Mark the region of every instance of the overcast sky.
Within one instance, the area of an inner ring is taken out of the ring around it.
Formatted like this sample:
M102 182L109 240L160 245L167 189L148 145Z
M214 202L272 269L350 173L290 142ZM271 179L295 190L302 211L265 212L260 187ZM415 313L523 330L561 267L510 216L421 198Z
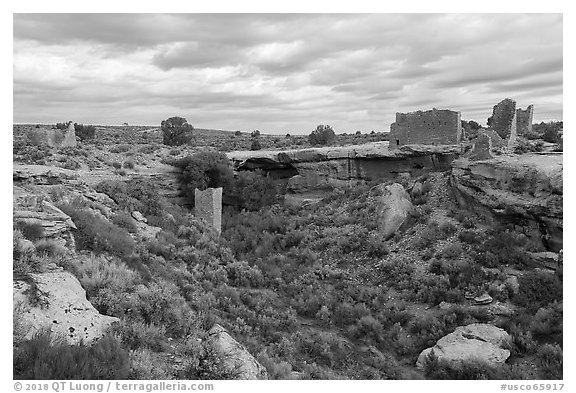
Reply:
M162 120L172 116L183 116L195 127L235 130L260 130L264 133L308 133L319 124L331 124L336 132L388 131L396 113L434 108L460 110L463 118L485 124L494 104L507 97L515 99L520 107L535 104L535 121L562 120L563 69L562 16L555 14L197 14L14 14L14 123L52 123L69 120L87 124L134 124L159 125Z

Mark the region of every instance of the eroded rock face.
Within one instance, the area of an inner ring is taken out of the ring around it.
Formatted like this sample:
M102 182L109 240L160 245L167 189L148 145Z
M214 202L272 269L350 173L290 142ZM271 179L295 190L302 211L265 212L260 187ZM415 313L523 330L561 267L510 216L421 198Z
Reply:
M236 379L249 380L254 380L258 379L262 380L268 378L267 370L239 343L227 333L227 332L222 326L215 324L208 332L208 337L206 340L206 345L210 345L221 358L224 366L232 374L236 376Z
M382 196L380 197L379 220L380 230L384 239L388 239L394 235L402 226L410 216L414 208L412 204L410 196L399 183L394 183L384 187Z
M481 161L471 161L462 158L453 162L451 184L460 205L502 221L514 224L533 241L540 242L547 249L556 252L562 249L563 219L563 166L561 154L525 154L510 156L501 156Z
M406 173L423 168L428 168L434 170L444 170L449 169L450 163L460 152L460 147L453 145L408 145L392 150L388 150L388 142L376 142L367 144L338 147L325 147L294 150L275 151L269 150L228 152L227 156L231 159L236 170L246 170L261 169L266 171L274 178L283 178L287 179L298 175L303 177L297 180L301 189L303 185L308 189L326 185L338 187L356 184L363 181L379 180L383 181L396 178L400 173Z
M21 327L24 339L30 339L36 333L44 329L51 331L55 336L62 337L68 344L76 344L80 342L90 343L104 336L112 323L119 321L118 318L102 315L98 312L86 298L86 293L76 278L70 273L59 270L54 270L49 272L30 274L29 279L17 279L13 281L13 299L18 311L17 317L21 322Z
M469 361L479 360L493 366L497 366L505 362L510 355L510 351L503 348L511 342L511 338L507 332L492 325L486 324L472 324L463 327L459 327L453 332L437 341L436 345L421 352L416 363L416 367L424 368L425 360L428 355L432 352L439 360L443 360L453 364L463 363Z
M70 241L70 231L76 227L71 218L51 203L44 199L42 195L32 193L20 187L13 186L13 199L14 205L13 218L14 222L23 222L38 225L42 228L43 236L55 238L60 237Z

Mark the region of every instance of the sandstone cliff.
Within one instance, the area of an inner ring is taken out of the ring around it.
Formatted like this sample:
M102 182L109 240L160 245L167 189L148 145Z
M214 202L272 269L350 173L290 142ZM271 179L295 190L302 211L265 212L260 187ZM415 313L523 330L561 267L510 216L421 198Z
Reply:
M524 233L533 240L539 239L546 248L556 252L563 248L562 236L563 232L563 167L561 154L525 154L521 155L500 156L482 161L470 161L464 158L454 161L451 176L451 183L459 204L490 216L496 219L515 224L518 230Z
M383 181L395 178L398 174L412 171L423 168L428 168L436 170L444 170L449 169L450 163L460 152L460 147L453 145L434 146L428 145L411 145L392 150L388 150L388 142L374 142L361 145L356 145L337 147L325 147L293 150L275 151L235 151L226 154L232 160L235 170L244 170L263 169L276 178L287 178L298 175L302 176L300 184L308 188L326 184L338 186L348 184L352 182L378 180Z

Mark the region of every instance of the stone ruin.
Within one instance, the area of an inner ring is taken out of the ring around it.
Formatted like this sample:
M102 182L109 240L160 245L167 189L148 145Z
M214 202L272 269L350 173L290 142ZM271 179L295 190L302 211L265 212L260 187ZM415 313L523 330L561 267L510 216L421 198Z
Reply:
M208 188L202 191L198 189L195 189L195 216L206 221L219 235L221 231L222 201L222 187L218 188Z
M441 110L434 109L427 111L419 111L408 113L396 113L396 121L390 125L390 136L389 149L395 149L403 145L417 144L430 145L456 145L460 143L462 133L460 112L448 110Z
M67 130L54 129L50 128L34 128L26 135L31 144L38 146L47 146L51 148L74 147L77 145L74 123L70 121L67 126Z
M522 136L531 133L532 131L533 116L534 106L530 105L524 110L520 108L516 109L517 127L517 135Z
M503 139L492 129L482 129L479 133L476 139L474 140L471 151L468 155L469 160L484 160L493 158L496 152L502 153L507 147L507 142Z
M517 134L517 118L516 103L513 99L506 98L493 107L493 113L489 120L489 126L503 139L507 141L507 147L512 148L516 142Z
M487 120L490 128L481 130L473 145L472 149L468 157L472 160L482 160L494 157L494 153L512 149L516 144L518 136L524 135L532 131L532 126L534 106L530 105L524 110L520 108L516 108L516 103L513 99L506 98L493 107L493 111L492 116Z

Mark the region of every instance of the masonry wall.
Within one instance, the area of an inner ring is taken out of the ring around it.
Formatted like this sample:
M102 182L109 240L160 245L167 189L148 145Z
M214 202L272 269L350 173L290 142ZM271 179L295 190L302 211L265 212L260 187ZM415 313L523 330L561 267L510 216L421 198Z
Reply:
M434 109L429 111L420 111L408 113L396 113L396 122L391 124L390 132L390 148L393 149L403 145L415 144L436 145L451 145L460 143L462 133L460 112L448 110L438 110Z
M509 99L505 99L493 107L493 113L491 119L491 126L498 134L502 138L507 140L512 137L516 137L516 101Z
M222 187L218 188L209 188L203 191L195 188L195 216L204 220L215 229L219 235L221 231L222 201Z
M516 109L517 127L517 135L524 135L532 132L533 115L534 105L530 105L524 110L520 108Z

